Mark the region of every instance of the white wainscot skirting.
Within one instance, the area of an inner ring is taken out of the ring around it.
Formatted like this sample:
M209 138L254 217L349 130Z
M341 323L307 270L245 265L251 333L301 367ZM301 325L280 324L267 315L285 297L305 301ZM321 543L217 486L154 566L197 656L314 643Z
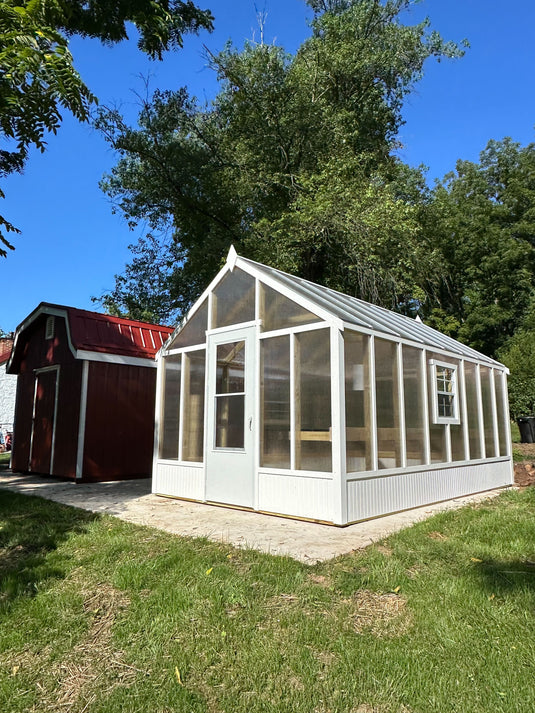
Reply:
M329 522L333 522L333 479L284 475L272 473L260 472L258 482L258 509L267 512Z
M193 464L189 463L186 465L167 462L157 462L156 466L153 473L152 492L157 494L202 501L204 498L204 467L202 463L198 464Z
M381 477L373 477L353 480L348 476L347 488L348 510L348 522L353 522L467 495L506 486L511 484L511 464L508 460L445 468L424 470Z

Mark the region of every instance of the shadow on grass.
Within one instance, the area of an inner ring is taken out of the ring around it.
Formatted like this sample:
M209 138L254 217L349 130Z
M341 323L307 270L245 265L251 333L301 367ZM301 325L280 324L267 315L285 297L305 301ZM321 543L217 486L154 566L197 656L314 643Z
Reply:
M95 514L68 507L39 498L21 495L0 489L0 613L5 612L21 597L32 597L52 580L64 578L69 568L69 557L55 556L58 546L72 534L86 531L88 526L100 516Z
M518 590L524 591L529 590L535 594L535 558L533 559L504 561L498 560L486 560L477 564L477 571L481 578L486 589L495 594L508 594L513 593Z

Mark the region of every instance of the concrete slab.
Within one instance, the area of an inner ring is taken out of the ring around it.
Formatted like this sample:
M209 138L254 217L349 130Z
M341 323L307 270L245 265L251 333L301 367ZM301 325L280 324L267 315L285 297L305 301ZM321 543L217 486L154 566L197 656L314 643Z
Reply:
M51 477L15 474L8 471L0 474L0 487L23 494L33 495L98 513L106 513L135 524L146 525L179 535L191 537L205 537L213 541L226 542L238 547L251 548L275 555L287 555L303 562L313 564L365 547L401 529L441 511L454 509L470 503L477 503L496 496L501 490L489 491L379 518L341 528L203 504L183 501L152 495L150 479L101 483L76 484Z

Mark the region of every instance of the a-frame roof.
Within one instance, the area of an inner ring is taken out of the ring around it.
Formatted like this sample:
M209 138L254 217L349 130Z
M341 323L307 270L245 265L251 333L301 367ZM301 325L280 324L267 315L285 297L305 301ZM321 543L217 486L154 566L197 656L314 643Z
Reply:
M236 267L243 270L284 294L325 320L335 323L341 328L347 327L378 334L395 341L400 340L414 343L420 346L439 351L445 351L457 356L504 368L502 364L456 340L416 320L364 301L240 256L232 246L227 257L227 262L191 310L186 321L181 324L171 336L169 342L174 338L204 300L209 292L213 290L226 274Z

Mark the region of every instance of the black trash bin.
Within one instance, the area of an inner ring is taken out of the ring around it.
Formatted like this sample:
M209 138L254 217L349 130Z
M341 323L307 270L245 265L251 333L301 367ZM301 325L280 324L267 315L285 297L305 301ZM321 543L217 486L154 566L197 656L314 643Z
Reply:
M524 416L517 419L517 423L520 431L521 441L523 443L535 443L535 417L531 416Z

